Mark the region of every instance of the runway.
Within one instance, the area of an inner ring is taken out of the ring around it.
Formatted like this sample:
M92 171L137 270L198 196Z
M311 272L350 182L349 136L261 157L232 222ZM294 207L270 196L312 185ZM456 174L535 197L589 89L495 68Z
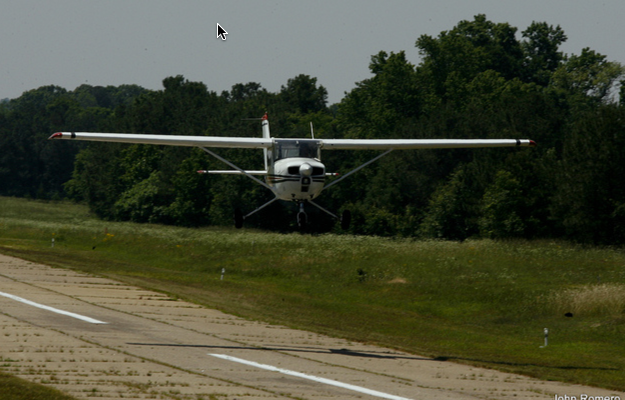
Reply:
M36 382L51 386L79 398L117 399L121 398L208 399L308 399L313 400L348 399L552 399L556 396L625 396L606 390L537 380L521 376L461 365L274 325L246 320L111 280L63 269L54 268L0 255L0 370Z

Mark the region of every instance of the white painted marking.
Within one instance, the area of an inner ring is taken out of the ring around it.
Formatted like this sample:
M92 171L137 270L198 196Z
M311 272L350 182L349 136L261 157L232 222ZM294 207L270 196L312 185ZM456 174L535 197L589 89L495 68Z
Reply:
M397 396L369 389L362 387L344 383L337 381L318 377L298 372L275 367L270 365L262 364L230 356L218 354L209 354L208 355L235 362L248 365L267 370L301 378L314 381L328 385L340 387L361 393L392 400L412 400L407 398Z
M88 317L70 312L58 309L48 306L31 301L8 293L0 292L0 295L28 305L49 311L59 314L64 315L81 320L94 324L107 324L107 323Z

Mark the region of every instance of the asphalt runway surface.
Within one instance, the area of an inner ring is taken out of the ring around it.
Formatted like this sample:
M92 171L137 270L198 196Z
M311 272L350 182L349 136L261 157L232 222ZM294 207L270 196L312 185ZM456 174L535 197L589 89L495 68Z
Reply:
M0 370L39 383L51 386L78 398L117 399L121 398L194 399L308 399L312 400L341 399L549 399L577 396L625 398L624 394L601 389L550 382L432 359L388 349L244 319L111 280L63 269L50 267L0 255Z

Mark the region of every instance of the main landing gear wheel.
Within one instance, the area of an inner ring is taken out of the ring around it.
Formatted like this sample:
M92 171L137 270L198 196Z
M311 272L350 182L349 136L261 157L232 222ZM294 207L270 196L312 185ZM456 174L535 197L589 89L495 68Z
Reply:
M344 210L341 217L341 229L344 230L348 230L350 226L351 222L351 212L348 210Z
M243 215L241 210L237 208L236 207L234 214L235 228L237 229L241 229L243 225Z

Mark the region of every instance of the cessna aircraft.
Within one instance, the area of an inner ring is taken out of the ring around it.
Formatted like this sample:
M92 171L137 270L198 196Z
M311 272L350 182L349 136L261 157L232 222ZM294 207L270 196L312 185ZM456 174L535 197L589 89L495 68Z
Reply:
M342 228L348 229L351 218L349 211L344 211L341 217L323 208L313 201L325 190L394 150L415 149L509 147L525 147L537 145L534 141L526 139L315 139L311 124L311 139L280 139L271 137L267 112L261 119L262 138L234 137L190 136L109 133L63 132L54 133L49 139L77 140L199 147L207 153L230 166L231 170L198 171L197 173L245 175L273 192L275 198L245 215L239 210L235 210L235 227L241 228L245 219L277 200L293 201L299 205L297 220L300 227L307 223L307 216L304 209L306 203L313 205L341 222ZM327 184L326 176L339 176L335 173L327 173L319 155L321 149L328 150L385 150L383 153ZM244 170L210 150L208 148L248 148L263 149L265 170ZM265 176L264 181L255 176Z

